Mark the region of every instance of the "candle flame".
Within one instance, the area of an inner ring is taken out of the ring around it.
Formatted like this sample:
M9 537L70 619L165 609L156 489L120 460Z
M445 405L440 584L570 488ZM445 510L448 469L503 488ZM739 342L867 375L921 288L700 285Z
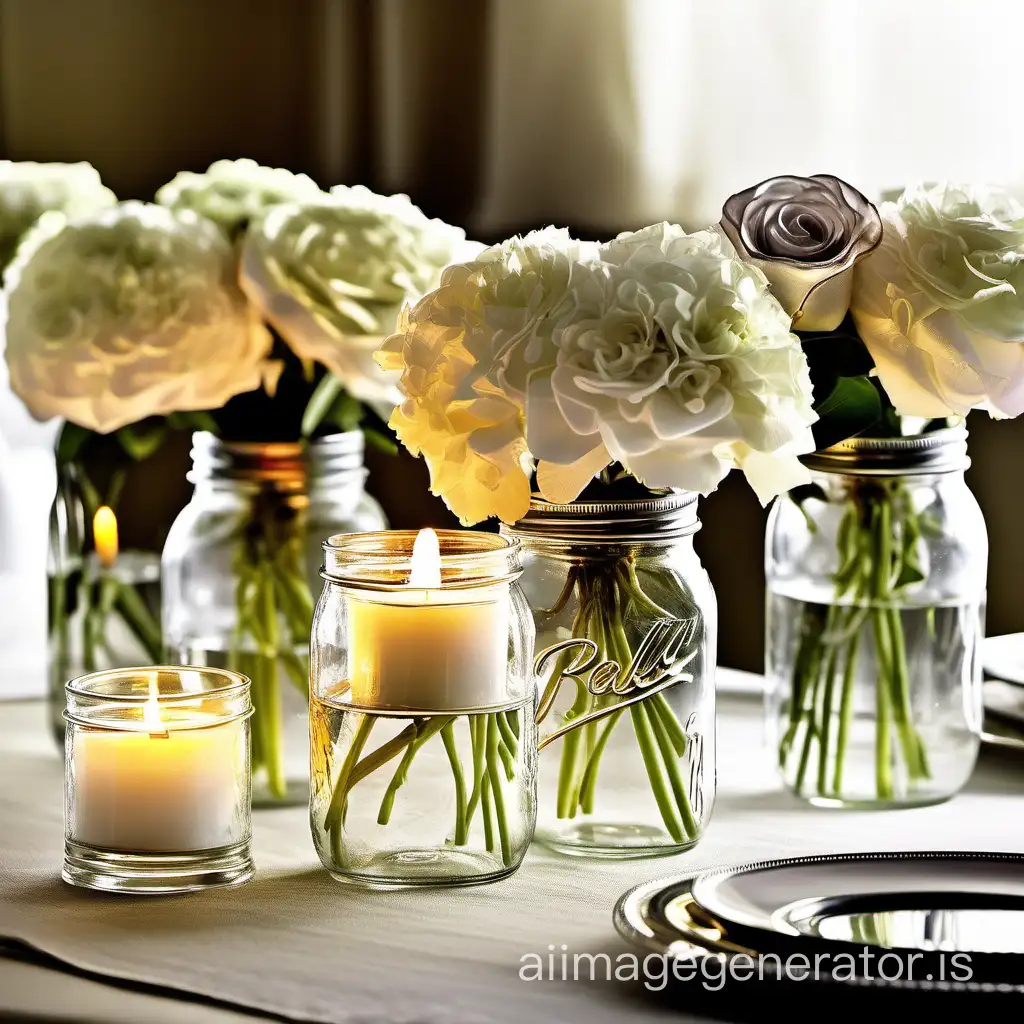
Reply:
M112 509L106 505L102 505L96 510L93 521L94 546L98 557L102 565L106 568L112 568L118 556L118 529L116 517Z
M143 706L143 722L146 729L149 733L160 734L165 733L166 729L162 720L158 701L159 691L157 680L155 675L149 679L149 687L150 695Z
M441 589L441 556L438 536L432 528L426 528L419 531L415 540L412 553L409 585L416 588L433 589Z

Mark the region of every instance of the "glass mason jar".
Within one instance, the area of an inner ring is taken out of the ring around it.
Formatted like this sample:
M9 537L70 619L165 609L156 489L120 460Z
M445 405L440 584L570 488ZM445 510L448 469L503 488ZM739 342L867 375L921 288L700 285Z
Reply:
M73 885L108 891L161 894L243 883L252 878L249 741L251 708L249 680L235 673L217 670L157 666L97 672L68 682L65 781L65 856L62 878Z
M305 803L308 798L308 649L314 606L321 584L318 574L320 545L330 535L385 527L381 507L364 491L363 438L359 431L328 436L311 443L225 443L206 433L195 434L192 453L194 494L171 528L163 553L165 643L169 659L182 664L228 668L251 678L254 713L252 726L253 800L258 805Z
M65 685L73 678L100 670L155 663L162 660L160 620L160 560L157 551L119 550L118 525L113 508L126 476L117 473L101 490L92 482L85 467L76 461L58 461L56 491L49 518L48 583L48 700L52 732L63 749L65 732Z
M969 462L964 428L951 428L916 436L890 439L855 438L804 459L813 472L813 483L777 500L769 518L766 547L768 610L766 654L768 724L784 782L794 793L817 805L880 808L930 804L948 799L966 783L978 754L982 712L979 649L983 631L988 545L984 518L963 477Z
M562 853L611 858L668 856L696 845L711 815L715 791L715 689L717 606L713 589L694 549L692 535L699 529L696 494L673 493L640 500L551 504L535 498L526 517L506 532L523 546L523 586L538 629L535 673L541 695L537 715L541 738L539 841Z
M488 533L440 530L434 579L417 578L414 532L395 532L332 538L325 546L324 588L314 620L312 658L310 822L320 860L335 878L377 887L398 887L478 884L503 878L517 869L532 838L536 819L536 765L535 692L532 679L533 623L518 581L520 571L518 543Z

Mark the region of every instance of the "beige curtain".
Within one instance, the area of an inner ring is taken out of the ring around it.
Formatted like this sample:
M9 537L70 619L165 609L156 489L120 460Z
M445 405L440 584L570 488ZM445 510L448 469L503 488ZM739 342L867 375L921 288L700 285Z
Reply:
M695 227L716 219L726 195L772 174L829 171L876 193L919 176L1016 182L1024 165L1024 137L1016 117L1024 7L1020 0L0 0L0 158L92 161L119 195L147 198L179 168L203 169L213 158L242 155L313 174L322 184L362 181L379 189L406 191L429 212L463 224L484 241L552 221L598 236L667 217ZM740 483L731 481L706 504L701 544L722 604L722 657L728 664L759 666L761 510ZM1019 461L1024 425L982 422L976 428L974 481L1001 557L993 561L990 623L995 631L1024 628L1017 591L1024 564L1017 523L1024 483L1004 468ZM397 523L443 516L426 501L421 467L404 463L379 475ZM0 383L0 472L10 481L15 451L45 436L35 432Z
M201 167L217 156L244 154L312 173L325 184L357 180L408 192L432 212L461 221L488 238L548 220L604 232L666 217L697 225L716 218L725 195L773 173L830 170L875 193L919 176L1015 181L1024 165L1024 134L1016 130L1013 114L1024 6L1014 0L478 0L0 0L0 153L16 158L93 160L119 193L145 196L180 167Z

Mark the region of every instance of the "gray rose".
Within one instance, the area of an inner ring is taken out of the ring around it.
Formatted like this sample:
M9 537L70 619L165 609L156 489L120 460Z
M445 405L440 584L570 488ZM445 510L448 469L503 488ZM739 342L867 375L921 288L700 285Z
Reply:
M882 236L881 220L875 206L860 192L842 180L829 175L815 175L811 177L778 176L730 197L724 205L721 226L743 259L757 266L768 277L773 293L793 319L793 327L805 331L823 331L838 328L849 307L854 263L878 246Z

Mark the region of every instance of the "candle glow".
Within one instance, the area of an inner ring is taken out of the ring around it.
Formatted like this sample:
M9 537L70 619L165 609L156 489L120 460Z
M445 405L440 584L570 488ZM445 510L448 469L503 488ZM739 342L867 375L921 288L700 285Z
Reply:
M409 583L411 587L425 589L440 589L442 584L441 569L441 560L439 539L434 529L426 528L419 531L413 545Z
M443 586L440 540L433 528L421 529L414 540L407 586L388 593L362 597L352 596L348 608L350 690L353 704L368 707L416 708L438 711L491 706L500 703L504 692L509 622L508 587L503 585L465 590Z
M105 568L111 568L116 561L119 549L118 538L118 527L116 517L112 509L105 504L96 509L93 520L93 528L94 546L100 562Z

